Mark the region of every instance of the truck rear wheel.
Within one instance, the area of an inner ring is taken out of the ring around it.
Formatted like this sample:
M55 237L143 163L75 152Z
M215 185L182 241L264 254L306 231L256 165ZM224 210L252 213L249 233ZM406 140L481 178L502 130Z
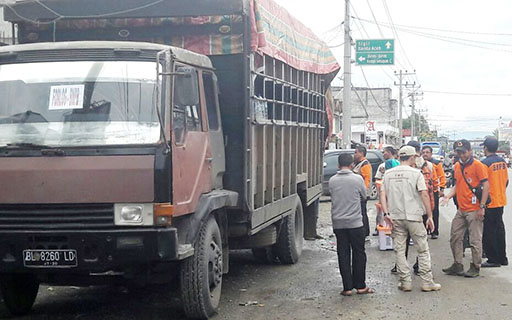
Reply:
M181 295L185 313L188 317L196 319L207 319L215 315L220 301L223 269L223 258L221 234L219 227L214 217L210 216L200 229L200 233L194 247L195 251L194 255L183 261L181 267Z
M17 274L13 275L5 275L0 278L0 287L4 302L10 313L17 316L25 315L29 313L35 301L39 288L39 283L34 275L24 274Z
M294 212L285 218L283 220L280 228L276 245L277 254L282 264L293 264L297 263L301 255L303 243L304 225L303 208L300 200L297 196L296 203Z

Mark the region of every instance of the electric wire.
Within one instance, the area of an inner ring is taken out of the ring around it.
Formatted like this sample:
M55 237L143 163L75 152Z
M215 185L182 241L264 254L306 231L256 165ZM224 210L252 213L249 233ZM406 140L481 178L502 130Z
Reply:
M447 36L445 35L441 35L430 33L414 30L412 30L408 28L399 27L396 29L403 31L403 32L407 32L415 34L421 34L421 35L437 37L442 38L453 40L471 42L479 44L483 44L499 46L512 46L512 44L508 43L489 42L487 41L476 40L464 38ZM361 20L361 21L370 23L375 24L376 22L370 20L358 18L359 17L352 17L355 19ZM380 22L381 26L388 28L393 28L387 24L381 23Z
M364 71L363 67L360 67L363 77L370 92L370 93L374 100L378 108L382 110L382 111L388 115L389 115L389 111L384 109L379 103L376 98L373 92L373 91L370 86L366 76L364 72Z
M461 92L449 91L429 90L422 90L427 93L439 94L456 95L477 96L500 96L504 97L508 96L512 96L512 93L490 93L470 92Z
M512 33L499 33L483 32L467 31L455 30L443 29L427 27L419 26L415 26L399 24L395 24L395 26L401 27L403 28L418 29L443 32L450 33L470 34L477 35L483 35L504 36L512 36ZM384 22L378 21L374 21L377 23L381 25L382 26L387 24ZM368 22L373 22L370 20L365 20Z
M397 31L396 31L392 17L386 1L387 0L382 0L386 14L391 25L393 33L394 34L403 54L406 60L406 61L413 70L415 69L413 65L410 61L403 46Z
M403 32L431 39L445 42L455 44L488 50L502 52L512 53L512 50L508 50L504 49L485 46L485 45L504 46L512 46L512 44L508 44L492 42L482 41L462 38L452 37L442 35L438 35L424 32L407 29L397 28L402 32ZM382 25L388 28L392 28L391 26L387 25ZM373 21L367 20L365 22L374 23ZM356 19L358 17L353 17Z
M367 3L373 18L376 23L377 27L382 38L384 38L384 35L382 29L381 30L379 23L378 25L377 20L371 5L369 1L370 0L366 0Z

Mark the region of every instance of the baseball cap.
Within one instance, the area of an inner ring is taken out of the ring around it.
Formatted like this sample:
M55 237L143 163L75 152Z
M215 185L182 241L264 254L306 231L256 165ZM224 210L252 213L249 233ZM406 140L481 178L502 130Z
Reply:
M497 139L494 137L487 137L482 144L479 145L481 146L485 146L491 149L498 149L499 144Z
M421 146L419 142L414 140L412 140L408 142L407 145L410 146L414 147L417 152L419 152L421 148Z
M417 155L415 148L412 146L406 145L408 146L403 146L399 151L399 156L412 156Z
M457 140L454 144L454 150L457 151L466 151L471 150L471 145L469 141L465 139L460 139L462 140Z

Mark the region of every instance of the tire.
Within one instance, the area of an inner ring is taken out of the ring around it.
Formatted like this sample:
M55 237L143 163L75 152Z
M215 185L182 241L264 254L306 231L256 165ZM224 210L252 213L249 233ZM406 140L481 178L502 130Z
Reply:
M378 198L378 190L376 184L372 182L371 187L370 185L371 193L369 197L369 200L377 200Z
M13 275L5 275L0 278L0 289L2 293L4 302L7 308L12 315L19 316L28 314L31 310L36 298L39 288L39 283L36 276L28 274L17 274Z
M185 313L187 317L195 319L208 319L216 314L220 299L222 283L223 265L222 239L219 227L214 217L210 216L202 226L197 240L194 247L195 251L194 255L186 259L182 263L180 273L181 291L181 295Z
M304 228L304 221L302 204L299 198L297 196L296 204L294 212L283 219L279 232L276 247L276 252L282 264L294 264L298 262L302 251Z

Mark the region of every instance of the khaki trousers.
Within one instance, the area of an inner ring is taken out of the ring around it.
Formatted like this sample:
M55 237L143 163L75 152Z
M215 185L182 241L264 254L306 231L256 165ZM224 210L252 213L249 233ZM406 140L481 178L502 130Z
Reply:
M451 229L450 244L455 263L462 263L463 255L463 241L465 230L469 227L469 235L472 254L472 261L475 266L480 267L482 262L482 244L483 220L477 219L477 211L465 212L457 211L451 225Z
M410 234L418 253L419 275L422 280L424 285L428 285L433 283L433 279L431 265L431 260L427 238L427 232L422 222L403 220L393 220L394 228L393 226L392 235L394 246L394 250L396 254L396 264L401 283L412 283L410 266L409 265L405 254L408 234Z

